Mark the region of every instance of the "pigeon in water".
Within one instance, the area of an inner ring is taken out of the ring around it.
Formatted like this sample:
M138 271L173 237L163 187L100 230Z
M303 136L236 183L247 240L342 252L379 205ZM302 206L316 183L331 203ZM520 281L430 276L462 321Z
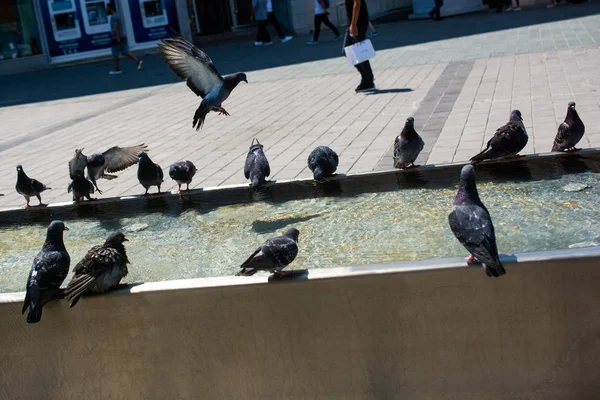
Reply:
M228 112L222 107L222 103L228 98L234 88L242 81L247 82L247 74L238 72L230 75L222 76L217 70L209 56L181 36L160 40L159 49L166 62L179 78L186 81L188 86L195 94L203 99L194 116L193 125L197 130L202 127L207 114L212 110L228 116Z
M141 145L126 147L121 147L115 146L103 152L99 152L95 153L90 156L86 156L82 153L83 149L76 149L74 156L69 162L69 168L70 178L74 179L78 171L83 171L87 167L88 172L87 177L93 184L98 193L102 194L102 191L98 188L96 180L103 178L110 180L117 178L119 176L107 174L121 171L131 166L135 165L138 161L138 154L144 151L148 151L146 145L142 143Z
M568 105L567 114L565 120L559 127L553 144L552 151L556 151L560 152L565 151L576 151L580 149L575 148L576 144L581 140L585 132L585 126L579 116L575 108L575 102L571 101Z
M499 259L494 228L488 211L481 201L477 192L474 169L472 165L466 165L461 169L460 185L448 218L451 230L459 241L470 253L466 261L476 261L482 263L487 276L498 277L506 272Z
M336 170L339 163L338 154L330 148L326 146L317 146L310 154L308 158L308 167L313 173L314 180L320 180L332 176Z
M110 235L103 245L99 245L93 246L76 266L74 270L74 275L64 292L66 301L71 303L71 308L77 303L82 295L86 292L103 293L118 286L120 282L128 273L127 265L129 262L123 242L128 241L122 232L118 232Z
M17 192L22 195L23 195L27 202L25 208L30 207L30 197L35 196L39 201L39 206L45 206L47 205L42 203L40 193L51 188L48 187L35 179L29 178L24 171L21 165L17 165L17 182L15 187Z
M246 179L250 179L252 187L256 188L265 183L265 179L270 175L270 167L267 159L263 151L263 145L261 145L257 139L253 139L246 158L244 169L244 175ZM256 144L253 142L256 141Z
M140 183L146 190L144 194L146 196L148 193L148 189L152 186L158 186L158 193L160 193L160 187L163 181L163 172L161 168L158 164L155 164L145 152L141 152L138 156L139 157L138 170L137 176Z
M89 200L95 200L97 199L92 199L90 195L94 192L94 186L91 181L85 178L81 170L75 170L75 176L69 184L67 189L68 193L73 192L73 201L78 202L85 197Z
M394 144L394 168L398 168L403 169L417 167L414 163L424 147L424 141L414 129L414 117L408 117L403 129L398 137L396 137Z
M241 265L241 271L235 275L240 276L249 276L253 275L260 270L264 270L281 276L285 275L281 270L291 263L296 257L298 253L298 248L297 244L299 232L296 228L290 228L281 236L269 239L256 249L252 255Z
M497 129L493 137L489 140L485 149L480 153L471 158L472 165L485 160L505 158L513 156L519 157L518 153L525 147L528 141L528 136L519 110L513 110L508 123Z
M184 161L179 161L170 165L169 170L169 176L178 183L178 188L177 193L181 193L181 185L186 183L187 187L186 191L189 191L189 185L197 171L195 166L189 159Z
M63 232L69 229L60 221L52 221L48 228L45 242L41 250L34 259L28 278L26 288L26 295L22 311L23 314L29 307L29 312L27 318L27 323L36 323L40 321L42 314L42 309L45 304L56 298L60 290L60 286L68 274L70 263L70 257L65 247L63 240Z

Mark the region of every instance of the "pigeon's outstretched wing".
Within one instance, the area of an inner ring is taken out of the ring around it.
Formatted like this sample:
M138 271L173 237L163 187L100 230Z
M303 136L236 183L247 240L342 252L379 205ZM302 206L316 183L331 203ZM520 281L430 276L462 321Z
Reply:
M77 149L75 152L74 157L70 160L68 164L69 168L70 178L73 179L78 176L78 171L83 175L85 168L87 165L87 157L81 153L83 149Z
M121 171L131 166L135 165L138 161L138 154L141 152L148 152L147 147L144 143L136 146L124 147L115 146L102 153L105 160L104 165L106 172L112 173Z
M205 97L213 88L216 85L222 84L223 78L214 65L210 57L191 43L182 37L174 37L167 39L163 39L159 45L159 50L162 54L166 62L179 78L186 81L189 88L198 96Z

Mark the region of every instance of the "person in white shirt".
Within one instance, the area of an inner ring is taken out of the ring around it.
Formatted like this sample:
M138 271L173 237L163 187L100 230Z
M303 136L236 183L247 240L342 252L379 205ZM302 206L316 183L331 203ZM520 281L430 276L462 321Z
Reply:
M340 40L341 38L339 31L336 26L332 24L328 17L329 0L315 0L314 23L315 26L313 38L306 42L308 44L317 44L320 35L320 31L321 23L323 23L330 28L335 35L334 41Z
M272 0L267 0L267 15L268 21L272 24L276 31L282 43L285 43L291 40L293 37L288 35L284 35L284 33L279 23L273 10L272 4Z

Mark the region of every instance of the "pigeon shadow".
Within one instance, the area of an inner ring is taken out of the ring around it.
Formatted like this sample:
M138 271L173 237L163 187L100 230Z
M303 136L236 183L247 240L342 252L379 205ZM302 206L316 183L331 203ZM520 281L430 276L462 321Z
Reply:
M394 89L375 89L374 91L368 92L365 94L368 95L386 94L401 93L411 92L414 91L410 88L396 88Z
M308 280L309 273L308 269L302 269L300 270L294 270L284 271L277 273L271 274L268 278L268 283L277 283L295 281L301 281Z
M301 217L296 217L284 218L271 221L263 221L257 220L252 223L252 230L259 234L271 233L284 228L287 226L307 221L320 216L319 214L310 215Z

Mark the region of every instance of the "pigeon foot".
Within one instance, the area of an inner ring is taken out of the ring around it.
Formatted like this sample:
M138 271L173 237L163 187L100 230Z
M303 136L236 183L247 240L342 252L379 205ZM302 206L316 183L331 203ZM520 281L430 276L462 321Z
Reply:
M475 257L471 254L469 256L464 259L468 262L476 262L476 261Z
M26 209L31 207L28 202L24 207Z
M47 207L48 205L49 204L45 204L40 202L39 205L39 207Z
M222 107L220 107L217 109L220 115L224 115L227 116L231 115Z
M102 192L99 188L96 188L96 189L99 194L103 194L103 190Z
M406 168L408 169L411 168L416 168L421 166L419 165L415 165L414 163L410 163L412 164Z
M523 155L517 154L513 157L515 158L519 158L523 157Z
M581 150L575 147L571 147L573 148L567 149L567 152L575 152Z

